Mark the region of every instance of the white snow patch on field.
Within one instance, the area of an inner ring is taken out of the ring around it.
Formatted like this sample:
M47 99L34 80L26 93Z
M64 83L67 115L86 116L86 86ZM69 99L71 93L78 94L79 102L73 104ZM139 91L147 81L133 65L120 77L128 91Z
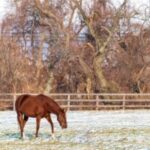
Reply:
M118 111L110 111L106 112L98 111L78 111L68 112L67 115L68 124L68 128L64 130L61 129L58 123L55 115L51 115L54 122L55 128L55 134L56 140L53 140L50 134L51 130L50 126L47 121L43 119L41 123L39 134L39 138L35 138L35 119L30 118L25 127L25 131L26 137L24 140L19 139L20 135L16 117L16 113L12 111L4 111L0 113L0 150L42 150L40 149L47 150L150 150L150 111L124 111L126 112Z

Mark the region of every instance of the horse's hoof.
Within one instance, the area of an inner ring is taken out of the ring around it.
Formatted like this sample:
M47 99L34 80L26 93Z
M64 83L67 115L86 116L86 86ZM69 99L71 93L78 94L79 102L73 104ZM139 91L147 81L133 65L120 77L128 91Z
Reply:
M24 140L24 138L23 137L19 137L19 140Z
M54 134L51 134L52 140L55 141L56 141L56 138Z

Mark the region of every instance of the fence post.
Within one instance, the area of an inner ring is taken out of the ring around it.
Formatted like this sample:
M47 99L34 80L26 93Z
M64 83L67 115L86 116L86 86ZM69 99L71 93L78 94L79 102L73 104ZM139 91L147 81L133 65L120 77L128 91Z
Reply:
M67 97L67 109L69 112L70 108L70 94L68 94Z
M98 110L99 100L98 102L99 99L97 94L96 97L96 110Z
M126 95L123 95L123 112L125 109L125 105L126 105L125 101L126 99Z
M17 97L15 92L13 95L13 111L15 111L15 107L16 97Z

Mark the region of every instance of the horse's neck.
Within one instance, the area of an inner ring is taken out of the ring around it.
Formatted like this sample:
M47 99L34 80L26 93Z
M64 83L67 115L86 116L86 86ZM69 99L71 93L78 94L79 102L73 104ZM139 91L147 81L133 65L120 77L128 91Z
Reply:
M61 109L58 105L58 104L54 102L53 105L54 105L52 109L51 106L50 102L49 104L49 107L50 111L58 116L61 110Z
M52 112L58 116L60 112L60 108L55 109L57 108L55 108Z

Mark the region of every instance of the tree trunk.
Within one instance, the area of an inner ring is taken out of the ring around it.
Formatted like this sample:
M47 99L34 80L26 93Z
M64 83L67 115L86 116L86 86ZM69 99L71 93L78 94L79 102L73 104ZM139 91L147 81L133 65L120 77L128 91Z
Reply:
M52 71L50 74L50 76L47 82L46 87L44 92L47 93L55 93L56 91L57 86L56 79L55 80L54 76Z
M101 87L101 92L105 92L104 93L109 91L109 88L110 86L104 75L102 67L102 63L104 58L103 57L105 56L101 55L97 55L94 59L94 70L96 75L98 79L99 84Z
M84 61L80 56L79 58L79 62L82 67L84 72L86 76L86 90L87 94L93 93L93 88L94 82L93 84L94 80L94 77L93 72L90 68Z

